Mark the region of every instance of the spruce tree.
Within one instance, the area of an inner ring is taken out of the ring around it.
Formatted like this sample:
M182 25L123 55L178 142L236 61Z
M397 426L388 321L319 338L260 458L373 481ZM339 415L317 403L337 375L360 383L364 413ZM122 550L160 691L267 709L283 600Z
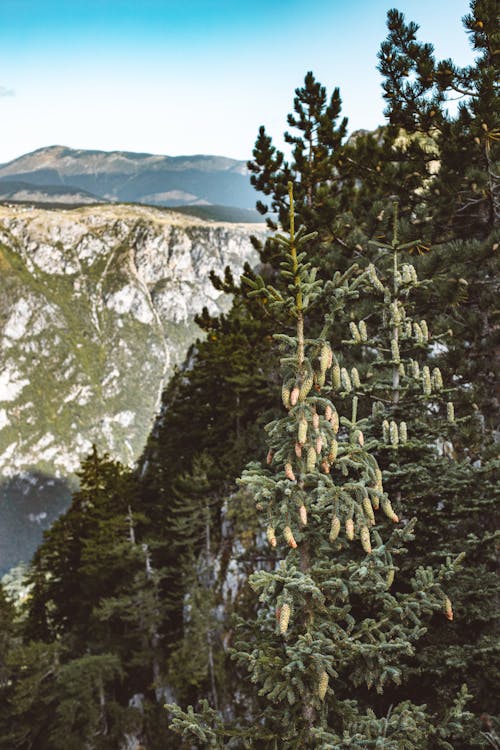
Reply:
M285 355L282 359L284 378L282 396L287 415L267 425L269 450L266 469L255 463L241 477L267 522L267 543L279 553L275 569L256 571L249 580L260 601L255 621L241 631L234 659L245 666L260 695L267 699L257 724L250 729L225 727L206 704L200 717L170 705L174 729L205 742L205 747L239 747L238 743L223 737L242 737L241 745L268 748L364 748L383 743L385 748L422 748L435 731L423 707L405 701L382 717L360 706L354 696L361 686L382 691L386 683L400 682L406 658L414 652L414 644L424 631L423 620L434 611L442 611L452 618L451 604L441 588L441 581L449 576L453 566L445 564L438 575L430 568L417 570L408 591L391 591L395 573L394 555L402 553L404 543L412 538L414 521L382 538L377 524L380 513L399 526L399 520L382 485L382 473L362 434L366 420L358 415L358 398L353 396L349 416L340 416L331 398L332 386L344 394L357 387L357 374L341 367L325 338L306 338L303 317L318 300L323 288L302 250L310 238L302 229L295 235L292 193L290 185L290 236L275 235L285 252L281 271L288 285L288 293L253 282L252 296L265 296L272 310L295 319L295 336L277 335ZM339 304L346 282L338 279L325 289Z

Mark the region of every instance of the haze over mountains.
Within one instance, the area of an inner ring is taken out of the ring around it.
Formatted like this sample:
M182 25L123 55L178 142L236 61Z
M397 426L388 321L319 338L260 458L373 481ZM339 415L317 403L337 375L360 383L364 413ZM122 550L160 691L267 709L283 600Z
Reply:
M175 157L117 151L78 150L56 145L39 149L0 166L0 200L42 203L82 204L105 202L123 202L172 207L207 206L214 205L253 210L255 203L255 192L250 183L248 171L244 161L219 156L199 155Z

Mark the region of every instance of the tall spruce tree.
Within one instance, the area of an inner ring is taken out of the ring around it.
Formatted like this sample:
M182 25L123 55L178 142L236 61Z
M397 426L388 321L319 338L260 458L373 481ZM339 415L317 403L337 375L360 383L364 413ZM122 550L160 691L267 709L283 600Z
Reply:
M459 607L460 621L450 628L438 618L420 651L409 691L430 703L432 714L449 704L462 683L468 683L478 721L462 747L481 743L479 715L494 711L496 660L492 646L495 638L495 506L498 465L490 431L499 423L494 360L497 345L494 320L498 290L496 264L499 236L494 228L496 177L498 173L498 28L496 3L473 2L464 22L478 57L472 66L461 69L451 61L435 62L431 46L416 42L417 25L407 24L397 10L389 13L389 36L379 55L391 126L373 134L358 134L341 150L335 169L358 179L343 182L351 211L338 216L329 235L325 223L309 225L322 233L321 254L314 255L323 274L332 251L325 244L344 247L344 258L336 251L336 260L357 257L362 267L371 261L378 266L382 280L387 278L387 265L377 243L367 246L366 239L378 237L389 241L392 195L399 197L402 242L420 234L421 242L414 250L431 252L411 260L424 281L413 288L416 322L429 318L430 339L417 345L415 351L430 370L440 366L446 387L456 386L453 396L462 419L441 430L438 422L416 398L403 416L401 406L391 408L398 420L407 421L412 440L405 446L381 448L377 453L388 489L398 488L425 528L410 545L411 559L430 566L465 550L467 562L451 583ZM348 306L346 324L369 317L372 337L376 329L376 306L363 301ZM359 371L367 373L370 354L343 341L343 364L349 370L359 354ZM287 177L277 167L261 173L268 191ZM376 366L364 387L385 388L383 371ZM447 97L463 96L458 112L447 111ZM445 436L439 457L435 447L441 433ZM329 334L336 345L339 326ZM451 328L452 336L437 335ZM338 207L346 203L342 197L336 199ZM481 580L481 592L473 582Z
M400 522L383 487L381 470L365 443L362 429L366 420L359 417L357 396L353 397L349 416L340 416L331 398L332 385L326 381L331 370L334 386L345 394L357 386L357 375L340 366L325 338L306 338L303 317L318 300L322 286L302 251L310 238L302 229L295 235L292 191L290 183L290 236L275 235L283 250L282 274L287 281L288 293L253 282L251 296L265 296L271 308L296 320L295 336L277 335L285 355L282 359L284 380L282 396L287 415L267 425L269 449L266 469L256 464L245 470L241 482L247 486L267 522L266 536L271 547L277 549L279 562L273 570L255 571L249 582L259 596L260 605L255 621L241 631L234 659L245 666L260 695L268 699L254 727L227 727L207 704L200 716L169 704L175 731L203 742L203 747L322 748L361 748L381 746L391 749L430 747L429 739L437 734L451 736L460 722L461 700L438 728L426 714L425 707L403 701L382 717L359 704L355 697L361 686L382 691L386 682L400 682L406 658L414 652L414 644L425 630L422 619L437 610L452 618L451 604L440 585L449 575L453 566L445 564L437 577L431 568L419 569L407 590L391 592L395 570L394 558L413 534L413 522L394 531L383 541L377 526L378 509L395 524ZM334 298L342 296L332 283L328 291Z
M343 351L349 361L356 353L359 364L349 386L359 399L359 411L367 420L365 434L373 448L383 474L384 485L393 499L396 512L403 516L416 515L418 532L408 544L408 555L399 558L396 586L404 589L416 566L440 565L449 556L465 555L465 562L450 583L458 608L458 621L451 626L436 617L412 659L403 684L396 694L425 702L437 725L450 708L465 681L471 695L471 705L479 714L493 711L489 695L494 684L495 664L491 662L492 631L487 608L482 616L474 601L477 597L470 585L471 565L482 582L481 600L494 600L495 583L493 562L487 550L494 528L494 468L489 462L478 469L458 449L462 436L477 431L477 417L471 406L466 411L460 399L456 419L453 400L460 395L454 382L446 383L436 362L436 352L446 344L451 332L438 333L433 323L416 316L415 297L430 284L418 279L415 267L405 256L416 243L398 242L399 225L396 203L393 208L393 238L391 244L375 243L376 252L366 278L368 284L362 292L369 304L356 306L355 319L350 321L350 338L343 340ZM481 746L478 722L468 727L469 734L455 737L456 748ZM482 556L478 555L477 538L469 532L475 528L481 532L484 543ZM484 660L479 681L472 660ZM486 507L492 522L483 520ZM391 701L396 699L389 688L387 693ZM466 508L460 501L465 494L467 498Z

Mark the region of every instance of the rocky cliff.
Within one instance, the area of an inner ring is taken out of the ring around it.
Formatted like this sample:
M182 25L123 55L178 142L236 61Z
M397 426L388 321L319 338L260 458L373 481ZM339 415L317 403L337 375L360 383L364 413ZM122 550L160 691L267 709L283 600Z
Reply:
M210 269L220 273L228 264L237 275L245 261L256 259L248 236L263 227L208 222L138 206L104 206L63 211L0 207L0 349L0 474L5 482L0 489L0 528L7 512L12 517L12 491L17 499L28 494L22 513L40 529L50 521L51 511L33 500L42 488L71 476L93 442L124 463L132 463L141 451L159 403L160 395L173 367L182 360L198 333L193 317L205 304L212 313L226 308L231 301L212 287L209 278ZM24 489L19 489L19 477L25 477Z

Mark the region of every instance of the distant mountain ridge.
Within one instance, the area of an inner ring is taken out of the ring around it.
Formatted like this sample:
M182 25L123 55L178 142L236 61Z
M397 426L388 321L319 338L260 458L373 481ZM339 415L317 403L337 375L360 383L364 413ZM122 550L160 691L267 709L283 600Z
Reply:
M19 157L0 166L0 199L7 199L8 195L3 183L23 183L22 195L30 195L24 185L32 185L37 202L43 202L43 193L47 195L47 202L56 201L58 195L64 196L68 202L78 202L77 196L81 192L83 200L137 203L161 206L219 205L253 210L255 203L255 192L251 185L245 161L210 155L169 156L119 151L106 151L74 149L63 146L49 146Z
M74 204L81 205L109 202L77 187L68 186L48 185L34 185L28 182L16 180L2 179L0 182L0 201L9 201L17 203L26 203L24 202L45 204L51 202L70 205Z

